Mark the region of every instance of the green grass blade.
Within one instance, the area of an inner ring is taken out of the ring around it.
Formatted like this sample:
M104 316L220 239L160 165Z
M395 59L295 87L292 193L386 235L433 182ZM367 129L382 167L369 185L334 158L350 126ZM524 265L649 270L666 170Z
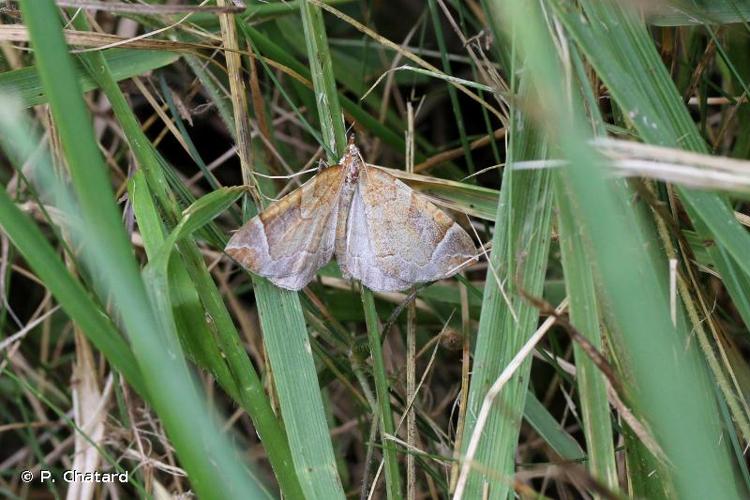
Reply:
M602 353L602 332L600 324L601 314L595 286L595 277L585 250L585 242L581 237L570 200L559 174L552 174L557 209L560 250L567 294L569 301L569 313L570 321L595 349ZM619 487L612 424L604 376L576 341L574 347L574 357L577 369L576 378L579 396L583 429L587 447L587 466L593 477L612 491L617 491ZM603 119L597 106L593 90L588 82L583 62L575 47L570 44L569 49L575 64L577 80L581 90L582 98L587 103L588 118L599 134L605 135ZM648 456L641 463L650 463Z
M339 477L330 437L310 344L298 295L293 292L279 289L264 279L254 279L254 287L264 338L264 342L272 368L282 416L287 432L297 474L305 492L305 498L343 498L344 494Z
M112 77L117 81L121 81L173 63L181 57L175 53L159 51L148 51L129 49L110 49L103 54L112 72ZM0 74L0 94L16 95L20 98L23 108L48 102L41 82L36 67L32 66ZM98 88L98 84L83 67L76 65L75 74L80 86L84 92Z
M185 268L180 259L171 259L168 272L171 281L170 300L173 305L173 314L177 333L188 356L200 366L206 367L231 396L239 402L239 391L213 336L205 321L205 313L198 294ZM137 170L128 184L128 193L149 260L154 259L165 240L163 223L142 170Z
M198 396L176 338L160 327L142 281L121 223L105 165L95 142L91 120L86 111L72 62L62 35L59 14L52 1L21 1L23 18L30 32L37 68L48 99L63 149L86 229L82 242L89 268L112 298L127 331L154 407L159 415L197 492L205 498L224 498L243 492L250 496L257 496L259 492L228 444L222 439L203 402ZM185 414L191 415L191 419L184 419Z
M563 172L578 223L581 227L601 283L615 337L628 374L633 377L633 383L628 392L639 412L643 412L654 434L670 462L669 472L679 498L740 497L725 444L718 442L716 437L721 433L720 421L705 368L695 347L687 347L688 327L681 319L674 326L669 315L669 304L666 288L661 279L667 273L646 253L648 248L646 233L628 209L627 200L612 182L607 183L596 166L602 161L587 143L586 126L578 112L581 107L574 96L568 95L557 83L563 80L549 30L538 9L529 9L528 4L513 0L502 11L505 27L524 26L515 32L528 62L528 70L536 85L541 106L545 109L545 125L572 166ZM552 124L567 123L562 129Z
M736 23L746 23L750 17L750 5L744 0L712 0L708 2L664 2L654 3L653 7L646 11L648 23L659 26L687 26L699 24L713 24L722 25Z
M577 442L570 434L565 431L532 392L528 392L525 401L524 417L528 422L550 446L557 453L564 459L574 461L581 461L585 459L586 455Z
M551 193L548 171L516 171L506 167L504 171L496 219L488 272L475 348L467 415L464 430L464 454L474 430L480 408L488 390L503 370L537 328L538 311L519 295L519 288L534 296L541 296L550 241L551 225ZM514 458L527 391L531 359L526 359L497 398L484 430L474 460L478 464L469 475L464 498L480 498L487 482L491 484L489 491L490 498L505 498L513 483ZM520 110L514 110L510 122L508 164L527 159L544 157L546 153L544 142L519 114Z
M390 391L383 358L382 343L378 318L373 295L371 291L363 287L361 294L367 328L370 353L372 357L376 391L379 408L378 418L383 449L387 495L391 499L402 498L400 476L395 445L385 436L394 436L395 426L390 401Z
M565 192L562 180L555 176L554 182L560 237L560 243L567 293L570 301L569 312L571 322L601 353L602 337L599 321L599 308L593 274L588 257L584 251L585 245L580 236L577 223L570 205L570 196ZM615 492L618 487L618 481L614 449L614 440L604 377L579 345L575 343L574 352L577 371L576 376L578 387L584 431L588 450L588 465L590 473L603 484Z
M167 264L177 242L193 233L229 208L246 190L243 186L234 186L236 187L220 188L215 190L204 196L183 211L183 217L171 232L151 258L147 267L156 268L155 273L161 273L166 281Z
M339 101L323 19L321 9L305 1L300 4L300 11L302 19L313 86L316 96L316 101L321 131L329 162L336 162L343 153L346 143L346 129Z

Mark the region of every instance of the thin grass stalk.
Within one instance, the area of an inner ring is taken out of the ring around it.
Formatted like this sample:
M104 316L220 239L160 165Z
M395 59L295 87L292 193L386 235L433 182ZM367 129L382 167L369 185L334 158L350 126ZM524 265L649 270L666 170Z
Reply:
M394 443L385 436L393 436L395 427L390 401L390 391L383 356L379 322L372 292L363 287L362 299L365 315L370 351L373 362L373 371L379 409L380 422L379 426L383 451L383 457L385 468L386 490L389 499L396 499L401 498L400 474L398 468L398 460Z
M406 356L406 401L414 401L416 390L416 305L416 297L407 306ZM409 174L414 172L414 109L410 100L407 104L407 121L406 142L407 148L406 155L406 170ZM408 453L406 457L406 477L407 485L406 496L408 500L416 500L416 476L415 457L413 453ZM416 449L417 433L416 411L413 403L407 407L406 425L407 443L411 451Z
M407 308L406 356L406 393L407 401L411 401L414 397L416 389L416 305L413 300ZM416 477L415 458L413 453L407 453L407 499L412 500L416 499ZM407 420L406 424L407 438L407 443L413 450L416 446L417 429L416 422L416 414L413 405L407 410Z
M253 174L250 126L248 115L248 104L246 87L243 72L236 27L234 17L230 14L220 14L220 21L222 38L225 48L224 54L227 66L227 73L234 112L235 137L237 145L237 150L240 162L243 184L249 186L252 197L257 207L262 207L262 203ZM217 6L227 6L227 0L217 0Z

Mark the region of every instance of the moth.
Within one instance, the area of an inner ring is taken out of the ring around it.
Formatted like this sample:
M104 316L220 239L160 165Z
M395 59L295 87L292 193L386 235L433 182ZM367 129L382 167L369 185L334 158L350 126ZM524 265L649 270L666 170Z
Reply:
M250 271L267 278L279 287L295 291L304 288L334 255L345 278L355 278L371 290L385 292L405 290L418 283L432 282L452 276L477 255L473 240L459 225L422 195L380 168L365 163L351 135L346 151L339 164L323 168L311 179L297 189L274 203L239 229L228 242L225 252Z

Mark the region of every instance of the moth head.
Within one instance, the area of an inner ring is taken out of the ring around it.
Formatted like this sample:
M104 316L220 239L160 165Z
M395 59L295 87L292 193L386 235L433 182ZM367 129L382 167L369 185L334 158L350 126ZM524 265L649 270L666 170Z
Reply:
M359 150L355 142L355 134L353 133L349 135L348 142L345 154L345 159L346 157L353 158L359 158L361 155ZM342 161L343 164L343 158Z

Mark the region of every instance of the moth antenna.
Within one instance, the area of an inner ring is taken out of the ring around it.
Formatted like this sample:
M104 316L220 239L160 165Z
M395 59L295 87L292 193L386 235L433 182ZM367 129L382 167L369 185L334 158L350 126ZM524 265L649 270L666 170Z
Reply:
M322 169L319 163L318 168L312 168L301 171L293 174L285 175L270 175L264 174L257 172L253 172L254 176L271 179L291 179L308 173L318 171ZM323 163L323 168L329 166L322 160L318 160Z

